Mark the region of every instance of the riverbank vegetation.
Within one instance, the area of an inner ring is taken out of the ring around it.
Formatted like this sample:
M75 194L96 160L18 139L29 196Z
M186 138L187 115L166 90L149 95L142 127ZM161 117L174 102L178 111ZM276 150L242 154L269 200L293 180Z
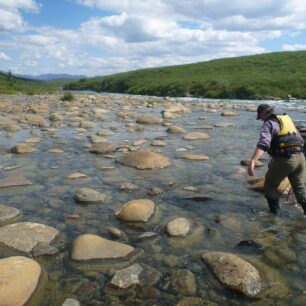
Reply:
M248 56L220 59L192 64L156 68L144 69L101 77L82 79L64 86L64 90L92 90L98 92L105 92L163 96L188 96L212 98L266 99L281 98L286 99L290 97L302 99L306 99L306 51L298 51L294 52L279 52Z
M35 94L49 93L57 91L62 89L64 85L71 82L71 79L58 79L46 81L41 81L22 78L14 76L11 72L5 73L0 71L0 94L9 94L20 93L32 95Z

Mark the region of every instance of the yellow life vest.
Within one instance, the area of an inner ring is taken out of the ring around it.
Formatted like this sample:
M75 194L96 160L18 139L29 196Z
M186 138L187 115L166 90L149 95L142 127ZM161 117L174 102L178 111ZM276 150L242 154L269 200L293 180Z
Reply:
M293 135L297 133L297 130L291 118L287 115L277 115L277 118L279 122L280 126L280 130L277 134L278 136L291 135L289 134Z
M303 152L303 148L304 142L303 138L300 136L292 120L288 115L284 114L285 115L278 115L276 116L280 125L280 129L278 133L272 137L271 144L269 152L272 156L290 156L291 154Z

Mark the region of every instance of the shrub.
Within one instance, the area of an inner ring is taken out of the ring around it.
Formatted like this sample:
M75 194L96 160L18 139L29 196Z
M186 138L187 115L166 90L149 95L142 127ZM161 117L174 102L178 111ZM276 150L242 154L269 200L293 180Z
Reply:
M74 95L70 92L66 92L61 98L61 101L73 101L75 99Z

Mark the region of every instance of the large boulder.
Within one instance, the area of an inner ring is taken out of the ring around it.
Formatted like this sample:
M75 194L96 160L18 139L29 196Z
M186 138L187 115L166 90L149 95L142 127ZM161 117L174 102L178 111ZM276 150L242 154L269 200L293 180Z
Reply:
M0 260L0 305L7 306L20 306L24 305L28 302L38 285L42 271L40 265L35 261L26 257L18 256L13 257L5 258Z
M148 152L150 151L146 152L131 152L124 155L118 159L118 162L122 164L130 167L134 167L141 170L148 169L155 169L164 168L170 166L171 163L168 158L165 157L160 154L153 152Z
M58 230L53 228L46 225L35 223L26 222L22 222L4 226L0 228L0 242L7 246L23 252L30 253L33 249L38 243L45 244L49 244L58 236L59 232Z
M121 220L128 221L148 221L148 220L153 214L155 209L155 205L153 201L146 199L136 199L138 200L133 200L126 203L118 210L115 213L116 217Z
M79 261L85 260L100 259L118 259L123 258L127 256L134 251L133 247L125 244L108 240L96 235L89 234L85 234L80 236L74 241L71 253L71 259Z
M252 265L246 261L237 256L233 254L221 252L210 252L202 255L202 257L205 262L211 269L220 282L229 288L240 292L249 297L254 297L258 295L265 287L258 270Z

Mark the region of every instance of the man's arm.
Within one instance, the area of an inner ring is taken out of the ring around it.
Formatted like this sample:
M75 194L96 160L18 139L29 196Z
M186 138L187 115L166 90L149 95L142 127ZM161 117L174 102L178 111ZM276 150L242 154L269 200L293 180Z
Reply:
M253 155L250 161L250 163L248 169L248 173L250 176L254 176L255 174L254 168L255 166L255 162L259 159L261 158L265 151L262 149L258 147L255 150Z

